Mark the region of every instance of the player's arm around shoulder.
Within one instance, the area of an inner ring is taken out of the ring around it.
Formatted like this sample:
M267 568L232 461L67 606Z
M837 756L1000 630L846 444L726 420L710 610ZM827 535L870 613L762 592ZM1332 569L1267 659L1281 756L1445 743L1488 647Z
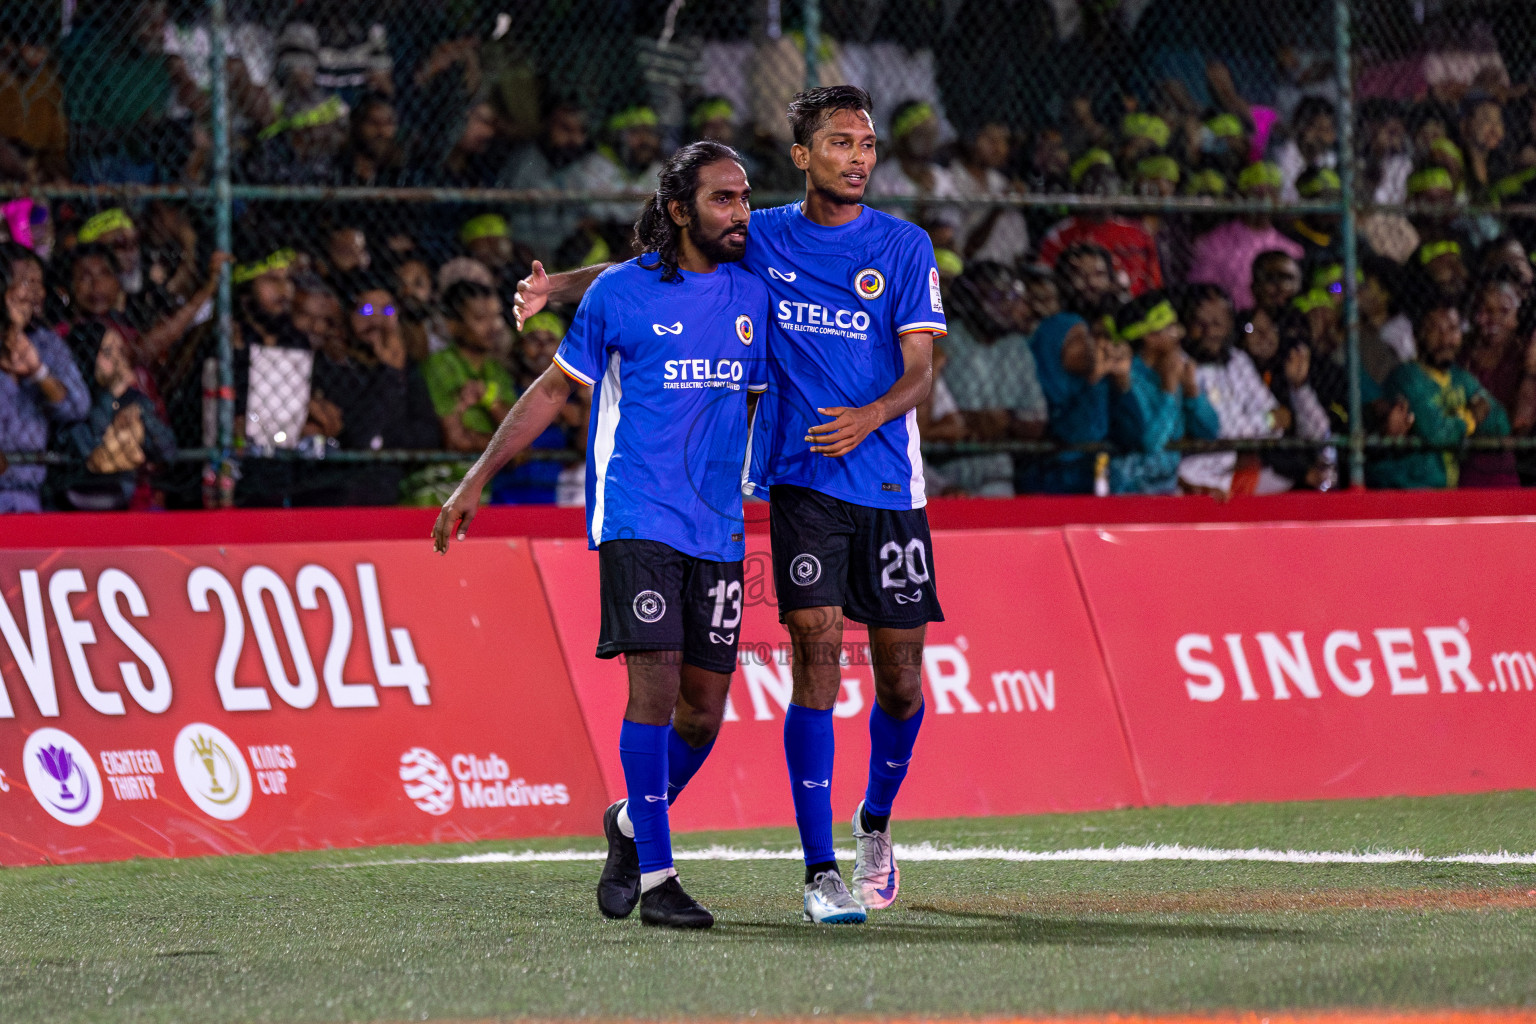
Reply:
M570 303L580 300L596 280L615 265L606 263L550 275L546 271L541 261L535 260L528 276L518 282L513 309L515 327L520 331L526 319L538 313L549 303Z
M888 319L888 337L894 337L901 351L902 371L895 383L877 400L859 408L837 407L818 409L831 420L811 427L806 438L811 451L831 457L843 456L857 447L868 435L890 421L906 416L930 395L933 377L933 341L947 332L943 309L939 278L931 244L921 229L899 221L893 240L899 253L898 268Z

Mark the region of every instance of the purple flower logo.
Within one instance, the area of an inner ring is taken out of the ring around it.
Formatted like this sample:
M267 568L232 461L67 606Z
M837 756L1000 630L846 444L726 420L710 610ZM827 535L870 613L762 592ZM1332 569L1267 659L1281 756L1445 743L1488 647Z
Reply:
M104 792L101 777L89 752L74 736L58 728L44 727L35 730L28 735L22 751L22 760L27 788L44 811L55 820L71 827L83 827L96 820L102 809Z
M81 769L68 749L59 745L47 745L37 752L37 756L44 770L59 786L59 797L54 803L59 810L72 814L80 811L90 802L91 790L89 779ZM70 781L78 775L80 792L78 796L70 792Z

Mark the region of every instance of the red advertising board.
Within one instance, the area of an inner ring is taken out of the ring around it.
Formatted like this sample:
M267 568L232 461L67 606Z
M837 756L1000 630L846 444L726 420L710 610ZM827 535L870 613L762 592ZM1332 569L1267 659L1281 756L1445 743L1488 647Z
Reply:
M903 817L973 816L1124 806L1140 801L1108 683L1060 531L959 531L934 534L933 567L947 621L929 626L924 662L925 721L896 812ZM786 633L779 623L767 539L749 534L739 661L725 723L711 757L673 809L673 825L682 829L788 825L794 821L782 745L783 716L792 692ZM533 546L566 658L610 796L624 794L616 743L628 688L621 662L595 659L599 603L597 556L580 540L539 540ZM837 753L832 792L837 815L849 815L862 795L869 752L867 717L874 698L866 631L851 624L844 641L843 689L834 715Z
M1536 787L1536 628L1525 586L1536 574L1536 519L1492 521L1074 529L1067 536L1123 711L1129 741L1150 802L1176 804L1449 793Z
M0 864L270 851L335 846L589 832L605 796L525 539L470 541L442 560L422 541L0 552Z
M627 690L623 664L593 657L599 617L597 558L579 539L470 539L438 558L424 539L307 543L214 546L0 550L0 865L272 851L334 846L597 833L602 807L624 792L616 742ZM948 621L930 626L923 670L927 717L896 813L903 817L974 816L1134 805L1383 796L1536 787L1536 621L1525 608L1523 583L1536 574L1536 519L936 531L932 565ZM786 632L780 627L766 538L749 532L739 661L721 741L672 816L679 830L792 824L781 726L792 689ZM873 685L864 632L850 624L836 716L835 810L850 815L865 779Z

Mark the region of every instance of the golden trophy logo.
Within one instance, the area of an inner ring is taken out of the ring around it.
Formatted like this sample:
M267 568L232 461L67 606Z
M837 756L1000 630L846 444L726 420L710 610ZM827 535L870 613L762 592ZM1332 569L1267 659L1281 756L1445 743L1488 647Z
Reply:
M176 738L173 754L177 777L187 795L200 810L214 818L225 821L236 820L247 811L252 797L252 781L249 768L237 744L219 729L205 723L192 723L182 729Z

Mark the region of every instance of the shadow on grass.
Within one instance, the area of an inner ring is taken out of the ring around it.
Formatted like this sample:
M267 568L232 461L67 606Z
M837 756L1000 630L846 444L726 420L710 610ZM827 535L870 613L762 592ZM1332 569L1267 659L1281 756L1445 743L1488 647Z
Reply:
M816 927L797 922L719 922L715 930L746 940L824 944L829 941L856 941L879 944L891 943L966 944L1020 943L1040 945L1112 945L1153 940L1194 940L1310 942L1327 941L1323 935L1302 929L1195 922L1155 922L1121 919L1098 920L1032 915L947 911L925 906L913 906L907 909L952 920L945 922L874 922L865 926Z

